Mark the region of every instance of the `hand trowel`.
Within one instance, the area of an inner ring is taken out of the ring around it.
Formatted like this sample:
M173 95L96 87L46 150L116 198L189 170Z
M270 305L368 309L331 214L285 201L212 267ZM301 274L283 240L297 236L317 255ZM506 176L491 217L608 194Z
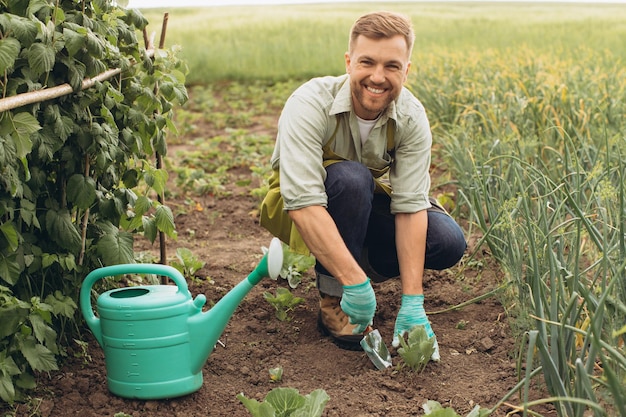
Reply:
M360 345L376 368L380 370L386 369L392 365L391 357L390 353L379 332L378 329L374 329L370 326L366 329L364 338L361 340Z

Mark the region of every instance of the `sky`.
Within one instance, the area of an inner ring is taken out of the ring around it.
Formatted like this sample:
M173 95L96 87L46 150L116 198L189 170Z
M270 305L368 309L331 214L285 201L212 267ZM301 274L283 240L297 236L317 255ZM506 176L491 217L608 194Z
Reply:
M174 7L205 6L242 5L266 5L285 4L324 3L330 3L338 1L336 0L129 0L128 7L135 8L151 8ZM584 3L626 3L626 0L548 0L520 0L518 1L535 2ZM363 2L363 0L341 0L341 2ZM460 0L463 1L486 1L484 0ZM446 0L429 0L432 1L448 1ZM493 1L509 1L507 0L490 0ZM395 2L398 0L394 0L390 2Z

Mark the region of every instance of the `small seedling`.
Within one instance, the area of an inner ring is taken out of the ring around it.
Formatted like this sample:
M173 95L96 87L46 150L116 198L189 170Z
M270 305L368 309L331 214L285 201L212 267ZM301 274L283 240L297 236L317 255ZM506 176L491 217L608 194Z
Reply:
M411 368L419 373L423 370L428 363L434 351L434 347L435 337L429 338L428 337L424 326L415 326L409 331L407 340L403 337L400 338L401 347L397 351L402 358L404 363Z
M184 277L192 280L196 278L196 273L204 267L205 263L197 258L189 249L185 248L178 248L176 251L176 256L179 261L172 261L171 263L172 267L176 268Z
M315 265L315 258L312 256L308 256L296 253L289 249L288 245L283 244L283 259L284 257L283 267L280 272L280 276L288 281L290 288L296 288L302 280L302 273L306 271Z
M263 296L276 310L276 317L281 321L286 321L291 320L287 313L294 309L298 305L305 301L303 298L294 296L289 289L281 287L276 288L276 295L274 295L269 292L264 292Z
M449 407L444 408L440 403L436 401L429 400L421 406L425 412L425 416L436 417L461 417L455 410ZM486 417L490 415L490 410L482 408L477 404L470 412L466 417Z
M245 397L243 393L238 394L237 397L248 410L253 417L272 416L282 416L286 417L293 416L320 417L322 414L329 397L323 389L318 389L305 396L300 395L298 390L291 388L275 388L268 393L262 403L256 400Z
M463 330L466 328L469 322L465 320L461 319L456 325L456 329Z
M269 369L269 373L270 381L273 382L281 382L282 380L283 372L283 368L280 366L277 367Z
M80 353L78 352L73 355L77 358L82 358L83 360L83 364L87 364L91 362L92 362L92 358L90 354L89 353L88 347L88 343L74 338L74 342L78 345L80 349Z

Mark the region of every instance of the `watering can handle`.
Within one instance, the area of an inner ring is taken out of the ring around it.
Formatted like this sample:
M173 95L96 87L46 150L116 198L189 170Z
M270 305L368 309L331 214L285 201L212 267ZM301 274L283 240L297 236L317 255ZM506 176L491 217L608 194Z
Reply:
M87 324L98 341L102 345L100 326L100 320L95 316L91 302L91 290L93 285L96 281L105 277L127 274L152 274L166 276L173 280L178 287L178 291L187 294L189 293L187 283L183 275L176 269L170 266L158 264L119 264L96 269L86 276L80 291L80 307Z

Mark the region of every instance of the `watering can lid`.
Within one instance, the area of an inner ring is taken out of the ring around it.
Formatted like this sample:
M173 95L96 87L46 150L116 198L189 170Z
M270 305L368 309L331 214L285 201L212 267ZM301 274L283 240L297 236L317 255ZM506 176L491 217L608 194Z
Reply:
M108 291L104 293L98 298L97 303L99 310L106 309L122 310L126 309L145 310L175 306L179 305L183 306L187 301L191 300L191 295L188 290L181 291L177 286L167 285L153 285L149 286L145 286L127 287Z

